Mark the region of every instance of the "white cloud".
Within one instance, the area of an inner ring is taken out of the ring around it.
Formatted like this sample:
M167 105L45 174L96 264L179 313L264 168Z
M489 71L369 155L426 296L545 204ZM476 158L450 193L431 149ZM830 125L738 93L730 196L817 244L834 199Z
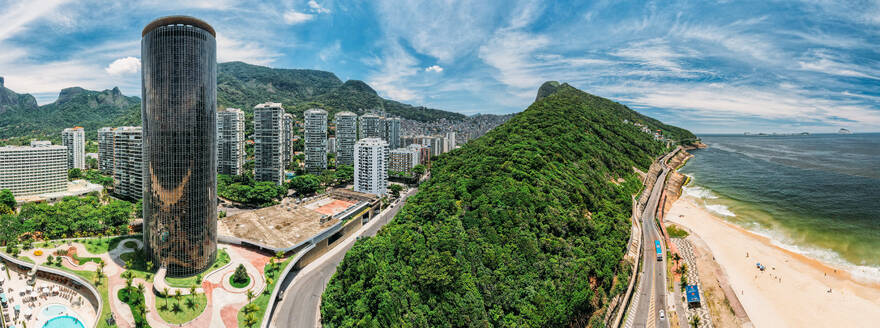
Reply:
M134 57L124 57L114 61L105 68L106 72L112 75L116 75L133 74L138 72L141 66L141 63L139 59Z
M275 61L275 59L281 56L282 54L269 49L258 43L253 41L244 41L227 37L222 34L217 34L218 58L218 62L239 61L260 65L267 65Z
M853 64L842 63L839 58L827 51L811 51L804 60L798 61L800 69L810 71L818 72L831 75L875 79L880 79L880 71L873 70L869 68Z
M420 70L417 65L418 61L396 42L386 46L382 57L378 62L379 66L377 71L370 75L368 83L375 89L384 95L392 99L402 101L409 101L422 99L417 92L411 89L407 85L407 79L417 74Z
M438 73L443 72L444 69L441 67L437 65L431 65L433 66L426 67L425 70L427 72L434 72Z
M298 12L294 10L290 10L283 15L284 21L288 24L295 25L307 22L313 19L315 15Z
M332 45L323 49L319 51L318 55L321 60L322 61L326 62L330 59L340 54L341 50L341 41L336 39Z
M326 14L330 13L330 10L324 7L319 4L314 0L310 0L307 5L311 8L312 12L314 12L320 14Z
M45 1L21 1L16 5L8 6L4 5L4 14L0 15L0 22L4 22L0 26L0 41L4 40L23 30L28 24L35 20L50 14L60 5L70 0L49 0Z

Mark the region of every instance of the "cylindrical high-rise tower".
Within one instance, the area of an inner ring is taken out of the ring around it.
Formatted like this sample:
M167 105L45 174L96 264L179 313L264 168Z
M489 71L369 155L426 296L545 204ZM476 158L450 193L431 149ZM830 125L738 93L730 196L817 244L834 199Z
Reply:
M157 19L146 26L142 34L142 57L143 178L144 182L143 207L145 251L155 264L166 267L168 276L190 276L205 270L215 261L217 246L216 174L217 170L216 109L216 45L214 29L204 21L186 16L171 16Z

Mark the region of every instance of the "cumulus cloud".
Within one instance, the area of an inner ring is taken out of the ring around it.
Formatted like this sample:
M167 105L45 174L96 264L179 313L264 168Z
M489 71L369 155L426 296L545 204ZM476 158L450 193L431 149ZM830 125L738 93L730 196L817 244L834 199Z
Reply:
M330 13L330 10L324 7L319 4L314 0L309 0L308 5L311 9L311 11L320 14L325 14Z
M120 75L137 73L140 69L141 63L139 59L134 57L125 57L117 59L107 66L105 69L106 72L112 75Z
M295 25L307 22L313 19L315 15L298 12L294 10L290 10L283 15L283 18L286 23L291 25Z
M431 65L433 66L426 67L425 70L427 72L436 72L438 73L443 72L444 69L441 67L437 65Z

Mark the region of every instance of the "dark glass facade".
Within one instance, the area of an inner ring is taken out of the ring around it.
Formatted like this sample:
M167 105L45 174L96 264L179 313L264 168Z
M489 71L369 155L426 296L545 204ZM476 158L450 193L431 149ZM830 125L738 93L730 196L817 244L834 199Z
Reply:
M208 24L190 17L179 16L159 18L145 28L142 37L142 96L144 189L143 196L144 239L145 251L154 263L167 267L167 276L192 276L207 269L215 260L217 248L216 176L217 168L216 104L216 43L213 29Z

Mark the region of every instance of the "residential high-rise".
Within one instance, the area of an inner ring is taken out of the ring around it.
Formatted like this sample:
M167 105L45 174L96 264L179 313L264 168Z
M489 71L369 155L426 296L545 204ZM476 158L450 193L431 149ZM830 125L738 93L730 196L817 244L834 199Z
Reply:
M113 175L114 163L114 142L115 128L108 127L104 127L98 130L98 138L99 150L98 154L99 164L99 168L102 173L108 175Z
M337 141L336 137L330 137L328 138L327 147L327 152L328 154L337 152Z
M113 138L114 142L114 163L113 174L115 182L114 190L114 194L128 199L135 200L142 198L144 189L143 182L143 150L142 127L126 126L128 127L120 127L115 129Z
M456 146L456 133L455 131L451 131L446 133L446 145L447 147L446 152L453 150Z
M218 173L229 175L241 175L245 152L244 144L245 132L245 119L244 114L239 108L228 108L217 112L218 166Z
M85 135L83 127L75 127L73 128L67 128L62 131L62 145L67 147L68 151L67 164L68 169L78 168L79 169L85 169Z
M306 172L313 174L321 173L327 166L327 112L322 109L309 109L304 113L305 161L305 166Z
M255 145L254 149L255 159L255 167L254 178L258 181L270 181L279 185L283 183L284 175L284 158L285 154L284 145L284 111L281 103L274 103L269 102L256 105L254 109L254 137Z
M156 19L144 28L141 41L142 81L143 163L144 189L143 193L144 247L149 260L167 270L167 276L191 276L203 271L215 262L217 250L217 179L216 96L217 85L216 34L210 25L198 19L185 16L172 16Z
M406 148L391 149L389 157L389 171L408 173L410 173L414 167L420 163L420 158L419 150L408 147Z
M381 122L380 117L374 114L367 113L359 117L359 134L358 139L371 138L381 138L382 136Z
M283 128L282 132L283 152L283 165L282 170L287 167L290 163L292 159L293 153L293 144L292 140L293 136L294 120L293 114L285 113L283 115Z
M401 122L399 118L385 118L384 121L385 132L384 135L384 139L388 142L391 149L396 149L401 147L400 142L400 126Z
M409 144L407 148L417 152L419 155L419 164L426 166L430 164L430 149L420 144Z
M68 149L64 146L52 145L47 141L42 142L31 142L31 146L8 146L0 147L0 190L9 189L15 197L62 191L67 189L68 172L67 165Z
M355 146L354 183L354 190L359 192L383 195L387 192L388 166L387 160L389 151L387 142L378 138L366 138L358 141Z
M337 155L336 157L337 165L354 165L354 146L357 140L357 125L358 117L355 113L344 111L335 114L336 128L336 149Z

